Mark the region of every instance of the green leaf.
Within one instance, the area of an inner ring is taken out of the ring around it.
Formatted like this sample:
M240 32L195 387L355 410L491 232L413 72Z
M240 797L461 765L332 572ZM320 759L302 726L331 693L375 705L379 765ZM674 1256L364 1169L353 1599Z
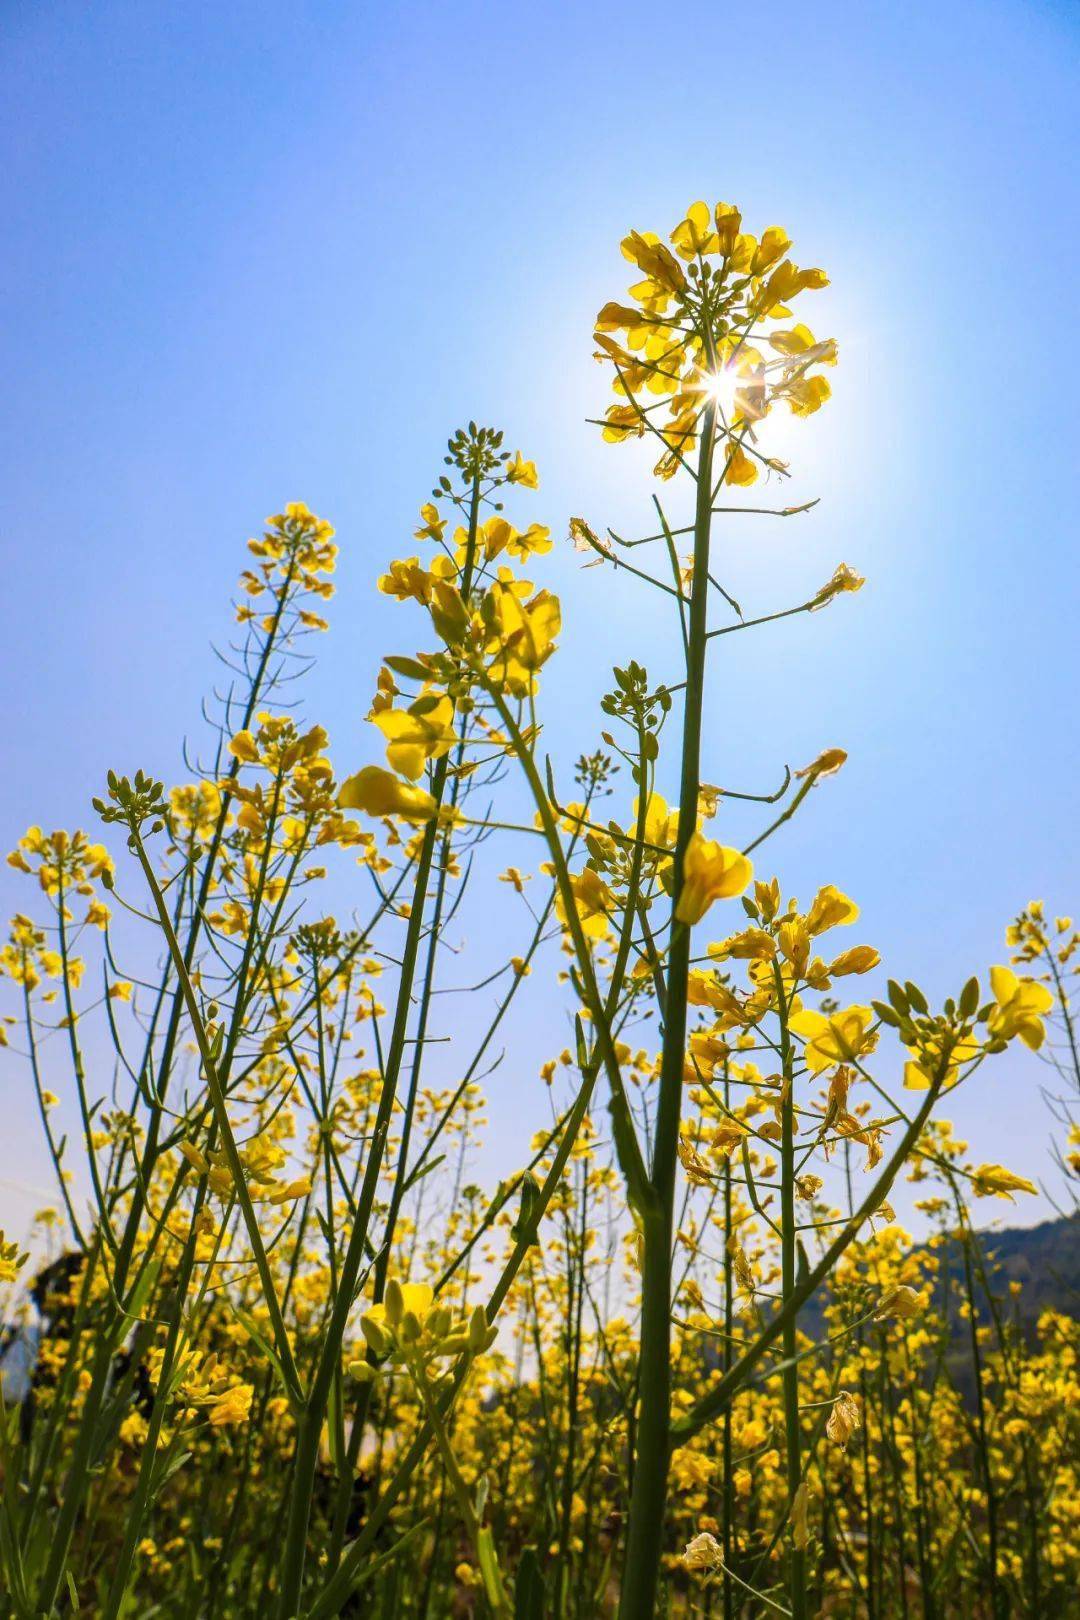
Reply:
M438 1155L415 1169L410 1173L403 1187L403 1195L409 1191L417 1182L433 1172L445 1161L445 1155Z
M515 1589L514 1620L544 1620L546 1605L546 1590L542 1571L535 1547L529 1546L524 1549L519 1563Z
M490 1527L485 1526L480 1529L476 1539L476 1551L486 1596L493 1609L498 1613L504 1612L499 1602L505 1607L505 1595L492 1533Z
M290 1388L277 1354L261 1333L248 1313L234 1302L229 1301L230 1308L254 1343L264 1356L271 1367L279 1384L289 1400L291 1405L295 1406L295 1392Z
M511 1228L511 1236L516 1243L527 1241L530 1247L539 1245L534 1219L535 1211L540 1195L540 1188L531 1173L526 1173L522 1181L521 1190L521 1204L518 1218Z
M630 1207L638 1216L644 1218L649 1204L648 1189L642 1182L639 1171L640 1161L640 1149L632 1119L625 1098L612 1090L609 1100L609 1109L616 1154L627 1188L627 1196Z
M143 1311L156 1284L161 1268L161 1261L151 1260L145 1266L126 1304L117 1301L121 1314L114 1331L114 1343L118 1348L131 1329L132 1320L141 1320Z
M159 1474L155 1474L152 1490L152 1498L156 1498L168 1482L185 1464L192 1456L191 1451L182 1451L167 1459Z
M419 1535L427 1528L429 1522L426 1518L420 1520L401 1536L394 1545L357 1571L351 1573L351 1578L342 1581L343 1570L339 1570L327 1583L309 1611L310 1616L323 1620L340 1613L340 1609L346 1598L383 1570ZM326 1601L328 1593L333 1593L330 1605Z
M576 1059L579 1070L584 1073L589 1066L590 1056L583 1023L580 1014L575 1014L574 1026L575 1030Z

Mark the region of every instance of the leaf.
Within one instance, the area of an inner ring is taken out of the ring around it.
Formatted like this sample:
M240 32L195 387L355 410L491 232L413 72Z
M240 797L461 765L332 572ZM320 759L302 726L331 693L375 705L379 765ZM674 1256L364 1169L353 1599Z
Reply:
M492 1608L497 1614L505 1611L505 1598L495 1545L490 1527L485 1526L479 1530L476 1540L476 1551L484 1586L485 1593Z
M289 1400L291 1405L295 1405L294 1391L290 1388L277 1354L263 1336L248 1313L232 1301L228 1301L230 1307L244 1329L270 1365L283 1391Z
M152 1492L152 1496L156 1497L170 1480L184 1465L192 1456L191 1451L182 1451L167 1460L159 1475L155 1475Z
M380 1572L389 1564L419 1535L428 1527L429 1521L425 1518L420 1520L401 1536L395 1544L353 1575L343 1590L339 1588L333 1608L321 1608L326 1592L339 1577L334 1575L309 1611L312 1616L326 1616L328 1620L331 1614L338 1614L346 1596L350 1595Z
M609 1098L609 1110L617 1158L626 1184L628 1202L632 1210L643 1218L649 1205L648 1188L643 1183L640 1173L640 1149L632 1119L625 1098L613 1090Z
M590 1065L590 1057L583 1022L579 1013L575 1015L574 1023L575 1027L575 1041L577 1065L580 1072L585 1073Z
M539 1246L539 1240L536 1232L535 1211L540 1195L540 1188L531 1173L526 1173L522 1181L521 1192L521 1204L518 1219L511 1227L511 1236L516 1243L527 1242L529 1247Z
M117 1301L121 1314L114 1331L114 1344L118 1348L130 1330L132 1321L141 1321L142 1312L157 1281L161 1268L161 1261L151 1260L145 1266L126 1304Z
M544 1620L546 1605L546 1590L542 1571L535 1547L529 1546L524 1549L519 1564L515 1590L514 1620Z
M493 1219L503 1207L509 1198L512 1188L512 1184L505 1180L500 1180L493 1194L489 1205L487 1217L489 1220Z
M403 1195L409 1191L417 1182L433 1172L444 1162L446 1156L442 1154L415 1168L409 1175L402 1190Z

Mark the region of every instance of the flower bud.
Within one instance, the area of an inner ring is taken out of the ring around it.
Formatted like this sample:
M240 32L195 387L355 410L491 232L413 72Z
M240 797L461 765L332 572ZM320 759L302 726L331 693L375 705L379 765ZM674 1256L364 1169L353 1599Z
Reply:
M389 1341L379 1322L371 1316L364 1316L361 1320L361 1330L369 1346L376 1356L385 1356L389 1349Z
M428 1315L425 1325L432 1337L437 1340L441 1340L449 1334L452 1324L452 1313L446 1306L436 1306Z
M470 1319L468 1333L469 1347L475 1352L480 1352L485 1347L488 1331L488 1325L486 1311L482 1305L477 1305L474 1310Z

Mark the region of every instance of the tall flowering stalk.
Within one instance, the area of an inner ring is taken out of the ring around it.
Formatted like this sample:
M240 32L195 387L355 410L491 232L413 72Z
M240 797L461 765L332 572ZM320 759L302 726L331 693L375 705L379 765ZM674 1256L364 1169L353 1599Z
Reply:
M670 1358L673 1215L682 1113L692 928L712 899L741 892L751 876L747 860L707 842L698 830L703 722L711 598L723 593L711 578L713 515L721 490L754 484L761 472L782 471L758 447L759 426L781 401L800 414L814 412L830 393L819 367L836 359L835 342L817 343L805 326L777 327L797 293L826 285L823 271L799 269L788 257L789 239L773 226L758 240L743 231L738 210L695 203L670 236L674 253L653 234L630 233L622 250L645 278L630 289L633 305L607 303L597 318L596 342L615 370L615 391L623 401L606 412L605 439L651 436L662 446L655 473L666 480L681 471L694 481L693 550L689 568L689 602L685 601L686 575L674 565L672 529L657 502L672 567L684 637L685 672L677 822L671 871L671 911L663 985L664 1032L653 1152L639 1208L643 1241L640 1406L621 1616L651 1614L658 1577L670 1452L671 1390ZM764 328L769 359L758 346ZM862 582L837 575L848 588Z
M766 450L769 415L783 405L801 417L814 413L830 395L821 367L836 362L835 342L818 342L804 324L785 326L794 297L827 284L823 271L797 267L785 232L772 226L758 239L743 232L737 209L694 203L665 246L655 235L632 232L621 246L645 278L629 289L633 304L608 303L598 315L596 339L602 356L613 365L618 402L606 412L604 438L653 437L662 448L654 473L664 480L686 475L694 485L693 524L676 528L656 501L661 533L638 542L602 542L582 524L580 540L616 566L629 545L665 544L671 567L671 591L677 600L685 653L678 806L668 838L672 853L664 886L671 899L667 929L657 940L644 922L663 1033L651 1150L647 1156L629 1123L616 1085L612 1101L616 1145L642 1242L639 1394L619 1620L645 1620L654 1613L664 1541L668 1475L674 1449L725 1408L775 1341L781 1346L789 1510L789 1590L792 1615L804 1620L807 1607L808 1495L799 1381L798 1314L885 1197L945 1087L983 1055L971 1032L978 1010L975 982L935 1020L919 994L880 1009L876 1017L901 1029L926 1096L913 1114L897 1113L907 1127L861 1204L811 1264L802 1234L819 1228L798 1220L798 1198L814 1197L807 1165L816 1143L801 1144L808 1114L795 1093L800 1074L835 1074L815 1142L827 1152L832 1132L859 1130L847 1112L848 1073L877 1042L873 1010L816 1013L803 1006L804 992L828 990L832 977L870 971L878 953L861 946L828 964L812 954L817 935L858 914L847 898L826 889L802 916L793 902L781 912L778 886L758 884L746 907L752 927L709 950L714 957L749 961L753 994L743 1003L717 976L692 973L692 931L714 901L743 893L752 877L748 856L794 811L813 785L844 761L840 750L821 755L774 823L741 852L712 842L701 833L701 753L709 642L750 625L714 573L713 522L723 490L787 472ZM712 1172L684 1137L683 1090L688 1076L700 1082L727 1154L747 1124L717 1098L709 1077L732 1027L778 1060L779 1073L755 1086L754 1104L775 1107L779 1161L780 1220L768 1216L781 1250L779 1305L708 1396L673 1421L671 1364L675 1190L680 1152L699 1181L709 1182ZM861 579L844 564L812 600L762 618L818 609L840 592L859 589ZM711 1028L688 1043L688 1007L703 1004L720 1015ZM680 568L674 536L692 532L693 556ZM870 1133L869 1166L883 1159L883 1125ZM634 775L643 800L648 786L644 758ZM711 624L714 601L734 622Z

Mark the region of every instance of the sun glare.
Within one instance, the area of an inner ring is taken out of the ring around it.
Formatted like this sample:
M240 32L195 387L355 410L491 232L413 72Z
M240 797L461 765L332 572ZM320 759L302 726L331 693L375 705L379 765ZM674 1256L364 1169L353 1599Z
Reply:
M730 418L734 409L736 391L743 380L733 367L725 366L716 371L705 374L706 391L719 407L725 418Z

